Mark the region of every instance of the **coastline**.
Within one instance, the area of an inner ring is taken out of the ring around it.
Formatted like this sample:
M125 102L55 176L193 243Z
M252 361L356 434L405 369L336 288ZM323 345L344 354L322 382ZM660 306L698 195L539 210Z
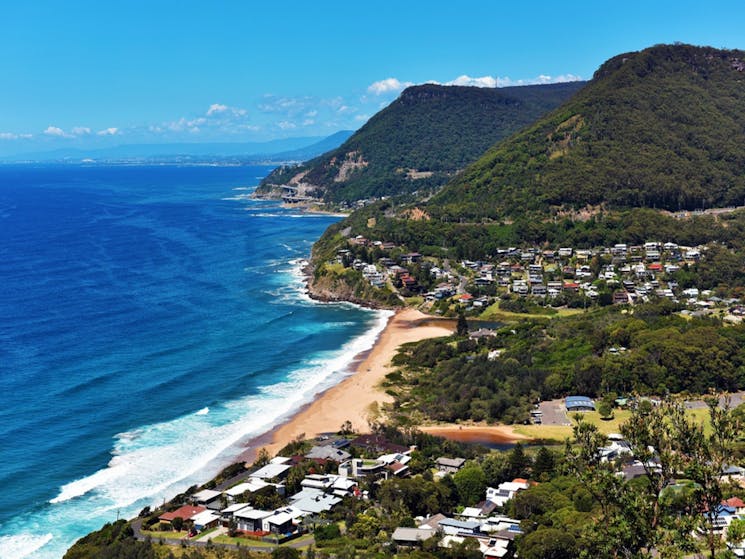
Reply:
M408 308L396 311L390 318L371 349L356 356L354 360L354 373L337 384L316 395L313 401L300 409L286 421L269 432L247 441L245 451L238 457L241 461L252 462L259 449L265 448L272 457L283 447L302 434L309 439L325 433L338 431L345 421L350 421L355 432L369 432L368 418L376 404L392 402L392 398L378 387L384 378L392 369L390 364L400 345L429 338L452 335L454 325L448 323L438 324L430 316L414 309Z

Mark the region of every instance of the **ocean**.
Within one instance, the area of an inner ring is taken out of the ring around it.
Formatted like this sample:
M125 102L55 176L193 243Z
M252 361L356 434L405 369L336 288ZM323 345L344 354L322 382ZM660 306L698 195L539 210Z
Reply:
M248 196L271 166L56 166L0 165L0 558L59 559L75 540L108 521L134 516L146 505L158 504L191 486L208 480L239 453L242 441L265 432L347 374L354 355L371 347L389 315L345 304L321 304L305 296L299 261L308 257L313 241L338 218L281 208L276 202L251 200Z

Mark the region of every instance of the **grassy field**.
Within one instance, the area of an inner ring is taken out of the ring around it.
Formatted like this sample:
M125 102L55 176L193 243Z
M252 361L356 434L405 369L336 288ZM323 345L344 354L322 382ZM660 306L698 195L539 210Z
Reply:
M517 433L534 439L551 440L562 442L566 439L572 437L572 426L534 425L521 425L514 428ZM582 415L585 421L597 425L600 432L604 434L620 433L620 425L630 417L631 412L627 410L615 410L613 419L607 420L601 419L597 412L583 412ZM687 410L687 414L696 422L704 424L705 431L708 433L710 429L708 421L708 409L693 409ZM568 417L573 423L572 413Z
M583 312L582 309L559 308L559 309L537 307L543 312L529 313L518 313L504 310L500 308L500 302L497 301L483 311L479 318L483 320L487 320L511 322L532 318L542 318L546 319L569 316Z

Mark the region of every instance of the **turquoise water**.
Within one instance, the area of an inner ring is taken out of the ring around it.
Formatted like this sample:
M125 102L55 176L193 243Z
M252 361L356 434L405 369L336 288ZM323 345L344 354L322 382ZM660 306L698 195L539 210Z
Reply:
M246 197L271 167L0 166L0 488L0 558L59 558L74 540L105 522L136 514L143 506L159 503L197 482L205 481L239 452L241 442L272 427L318 392L342 379L355 355L371 346L387 315L347 305L318 304L304 296L299 260L308 257L312 243L337 217L307 215Z

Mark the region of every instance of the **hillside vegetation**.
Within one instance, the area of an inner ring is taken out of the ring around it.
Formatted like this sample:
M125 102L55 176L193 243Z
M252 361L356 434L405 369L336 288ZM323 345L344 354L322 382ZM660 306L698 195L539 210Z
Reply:
M519 215L529 211L545 212L596 205L608 207L643 207L676 210L742 205L745 199L745 52L675 44L658 46L613 57L599 68L591 82L565 104L509 140L496 145L432 199L428 205L431 213L445 219L488 218Z
M278 168L263 181L256 193L267 194L273 185L305 183L313 195L331 202L351 201L431 189L443 184L457 172L477 159L487 148L521 129L564 102L583 86L584 81L560 84L501 88L481 88L427 84L408 88L392 103L374 116L340 147L302 165Z

